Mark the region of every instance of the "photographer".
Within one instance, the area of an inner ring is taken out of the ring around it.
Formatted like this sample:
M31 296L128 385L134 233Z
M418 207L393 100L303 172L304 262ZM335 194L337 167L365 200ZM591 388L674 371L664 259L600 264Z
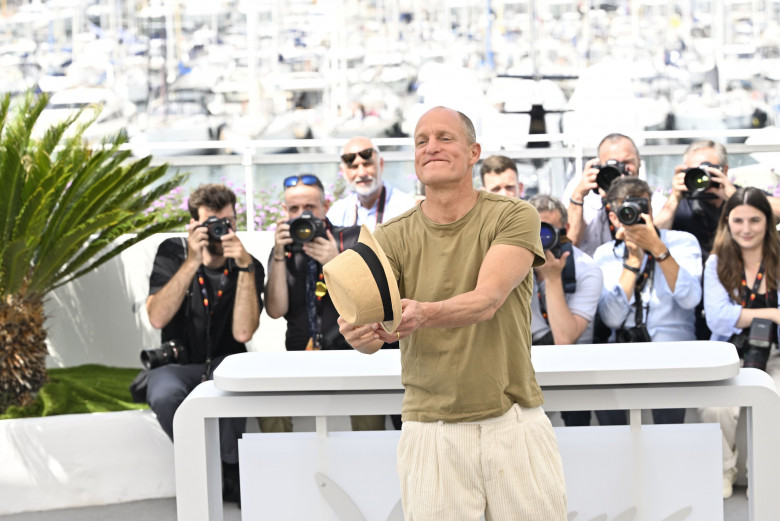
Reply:
M737 346L744 366L766 370L780 385L780 367L777 350L777 326L780 322L777 290L780 277L780 241L769 201L763 192L755 187L739 188L725 203L718 225L713 250L706 263L704 277L704 305L707 323L712 331L712 340L730 341ZM730 497L737 474L735 441L739 407L701 408L699 412L702 422L720 422L723 436L723 498Z
M568 201L568 210L570 227L569 236L573 243L589 255L593 255L597 247L615 238L603 199L613 180L623 176L638 177L641 161L637 147L631 138L622 134L612 133L603 138L598 147L597 152L598 157L587 161L581 174L572 178L564 190L563 201ZM652 194L652 206L659 211L664 206L665 198L658 192Z
M709 140L698 140L688 146L683 156L683 164L677 166L672 181L672 191L661 211L654 217L654 223L658 228L685 231L694 235L700 243L704 261L711 250L723 203L734 194L737 189L728 177L729 164L726 149L722 144Z
M694 309L701 298L701 273L702 269L700 249L695 237L685 232L666 230L657 231L653 224L649 186L643 181L630 177L624 177L613 182L607 194L607 200L610 207L609 218L616 231L616 239L598 247L593 259L603 272L604 288L599 304L599 314L604 323L615 331L615 342L634 342L694 340ZM685 409L653 410L654 423L678 423L684 420Z
M542 240L546 261L544 265L534 268L533 295L531 305L531 325L532 345L566 345L578 343L589 344L593 342L593 322L602 288L602 273L591 257L572 245L565 235L569 228L566 209L559 200L548 195L537 195L527 201L537 209L542 222ZM566 426L586 426L590 424L590 411L563 411L561 416Z
M315 175L303 174L284 179L284 208L287 220L278 223L275 235L275 244L269 259L269 274L266 286L266 311L271 318L283 317L287 320L286 349L290 351L330 349L352 349L339 332L337 322L338 314L328 294L322 273L322 266L342 252L356 243L359 235L360 226L333 227L326 216L329 205L325 198L324 186ZM384 430L385 419L383 415L371 416L352 416L352 430ZM310 235L304 237L301 231L312 231ZM291 425L288 421L287 431L291 430Z
M187 239L173 238L165 240L159 246L150 278L150 294L145 304L151 324L162 331L162 342L176 341L175 351L169 344L162 345L163 352L146 352L147 358L151 362L146 393L146 399L165 432L173 439L173 417L178 406L198 384L213 377L213 371L227 355L246 351L244 343L250 340L259 326L264 274L263 266L247 252L235 233L235 194L223 185L209 184L198 187L191 195L188 203L191 216ZM226 501L239 501L237 438L243 433L245 423L243 419L219 419L223 468L223 496Z

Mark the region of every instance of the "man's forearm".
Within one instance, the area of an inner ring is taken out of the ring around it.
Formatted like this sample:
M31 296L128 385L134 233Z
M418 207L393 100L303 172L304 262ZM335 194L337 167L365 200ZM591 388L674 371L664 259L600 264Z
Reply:
M661 210L653 218L653 224L660 229L671 229L672 225L674 221L674 217L682 195L673 192L667 199Z
M233 337L240 342L248 342L252 337L259 325L260 312L257 292L255 280L256 272L239 272L234 305L233 320L232 327Z
M587 321L578 316L573 314L569 308L565 298L562 281L560 278L556 278L548 277L545 281L545 297L546 301L549 326L556 344L566 345L575 343L582 333L587 325Z
M187 259L163 288L153 295L149 296L146 303L146 307L150 322L154 328L161 329L167 325L173 318L180 308L189 287L198 269L198 263Z
M272 318L279 318L283 316L287 313L289 306L289 289L287 283L287 276L286 261L276 260L272 257L269 268L268 279L266 285L266 313Z
M579 246L583 238L585 226L583 215L583 206L574 204L570 202L567 209L568 217L568 221L570 225L567 235L575 246Z

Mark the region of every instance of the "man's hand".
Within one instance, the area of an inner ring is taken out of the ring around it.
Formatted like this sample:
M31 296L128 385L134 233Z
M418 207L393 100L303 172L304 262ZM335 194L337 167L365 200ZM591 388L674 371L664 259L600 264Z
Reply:
M567 251L562 254L560 258L556 258L554 254L548 249L545 253L546 261L544 265L534 268L535 272L542 276L544 280L557 279L561 278L563 270L566 264L567 259L571 253Z
M707 167L706 169L712 181L719 184L719 186L710 188L706 191L714 193L722 200L727 200L736 192L736 188L729 178L727 174L717 168L711 167Z
M310 257L314 259L322 265L325 264L334 258L339 254L338 246L330 230L326 230L327 238L318 237L309 242L303 244L303 251Z
M594 158L585 163L581 179L573 191L572 196L577 202L582 202L591 190L598 190L602 197L604 196L603 191L600 190L596 182L596 178L599 172L599 168L595 168L599 163L599 158Z
M340 332L351 346L358 351L369 354L375 352L381 348L383 341L378 340L377 327L384 333L384 331L379 324L355 325L349 323L339 316L337 320ZM392 342L396 340L394 333Z
M290 226L287 220L277 221L277 227L274 236L275 243L273 253L274 257L280 258L285 255L285 247L293 243L289 230Z
M207 247L209 240L208 231L207 227L203 226L201 222L190 218L190 222L187 228L188 230L188 248L187 255L189 260L193 261L199 266L203 261L203 249Z
M685 193L688 189L684 182L686 173L685 172L688 167L683 164L675 167L675 172L672 179L672 191L671 195L677 198L678 201L683 198Z
M237 266L243 268L247 267L252 263L252 259L249 253L245 249L242 243L233 230L229 230L226 234L221 237L224 258L233 258Z
M667 248L661 240L656 230L652 220L648 214L640 214L645 222L632 225L623 226L618 229L615 238L624 240L629 253L629 259L637 259L640 263L645 252L649 253L654 256L662 254Z

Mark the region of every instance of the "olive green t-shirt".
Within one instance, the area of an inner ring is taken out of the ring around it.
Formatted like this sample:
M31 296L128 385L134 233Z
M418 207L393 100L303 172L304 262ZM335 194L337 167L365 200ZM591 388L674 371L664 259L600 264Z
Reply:
M491 320L472 325L452 328L422 328L401 340L402 382L406 386L401 418L407 421L439 421L454 422L475 421L503 415L515 402L524 407L536 407L544 401L536 380L530 357L530 301L532 294L532 272L520 284L513 290ZM424 216L419 205L377 228L375 236L388 257L398 281L401 297L423 302L441 301L474 290L483 260L490 247L497 244L516 245L535 253L534 267L545 263L540 240L540 219L536 210L526 202L480 191L476 205L462 218L451 224L436 224Z

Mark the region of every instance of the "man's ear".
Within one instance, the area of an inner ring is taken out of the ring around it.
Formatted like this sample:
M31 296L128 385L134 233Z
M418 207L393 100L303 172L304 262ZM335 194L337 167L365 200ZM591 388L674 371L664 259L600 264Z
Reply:
M518 196L519 198L523 198L524 194L524 185L522 182L518 182Z
M481 144L474 142L470 147L471 160L470 163L471 166L475 165L479 160L481 153Z
M610 221L615 228L616 229L621 227L622 225L619 220L615 212L611 211L608 213L608 217Z

